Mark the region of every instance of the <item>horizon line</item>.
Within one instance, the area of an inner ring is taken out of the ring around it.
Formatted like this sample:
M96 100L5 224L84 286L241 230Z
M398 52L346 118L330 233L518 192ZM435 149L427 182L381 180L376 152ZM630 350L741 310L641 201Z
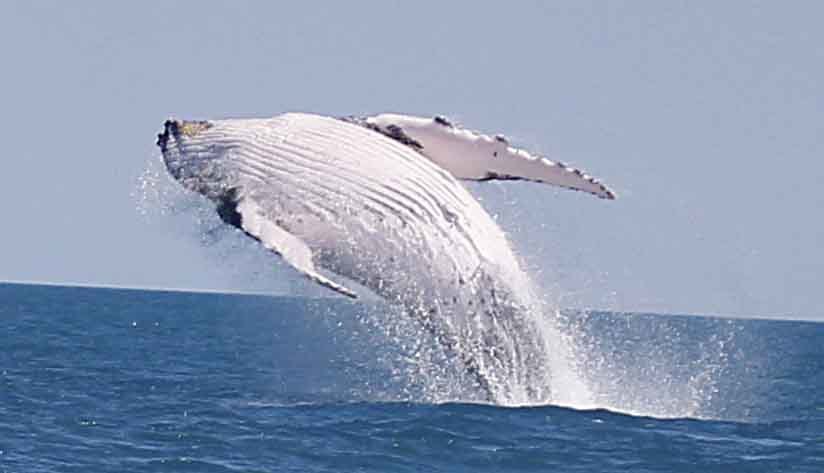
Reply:
M13 285L36 286L68 288L136 291L178 293L239 296L257 296L275 298L301 298L311 300L341 300L356 304L348 298L332 296L310 296L306 295L223 289L211 289L193 288L126 285L44 281L0 279L0 285ZM801 318L797 316L741 315L676 312L663 312L615 310L591 308L581 308L569 307L558 309L562 311L576 311L588 313L607 313L629 315L648 315L715 318L730 320L762 320L796 322L824 323L824 320L819 320L808 318ZM371 302L367 299L361 299L360 303Z

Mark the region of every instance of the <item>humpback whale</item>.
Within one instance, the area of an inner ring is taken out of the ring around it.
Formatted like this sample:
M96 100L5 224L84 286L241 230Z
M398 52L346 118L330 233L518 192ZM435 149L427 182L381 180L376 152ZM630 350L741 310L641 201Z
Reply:
M534 289L503 232L459 180L526 180L587 192L603 199L615 199L615 194L599 181L580 170L517 148L503 135L487 135L463 127L442 116L431 118L389 114L361 117L332 117L303 113L288 113L266 119L167 120L157 140L167 170L183 187L212 200L221 219L258 241L311 281L347 297L356 298L361 291L369 291L409 313L463 364L487 400L504 403L547 402L552 396L546 361L546 348L538 335L529 293Z

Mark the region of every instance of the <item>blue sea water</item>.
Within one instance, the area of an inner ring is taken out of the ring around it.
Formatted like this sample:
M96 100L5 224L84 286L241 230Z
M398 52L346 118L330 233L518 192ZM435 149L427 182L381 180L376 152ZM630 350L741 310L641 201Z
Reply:
M339 300L5 284L0 286L0 472L98 472L443 471L447 472L510 471L824 472L824 324L651 314L569 313L562 317L580 358L574 369L590 395L581 405L507 407L434 398L425 367L408 370L415 360L413 342L379 328L400 315L382 308Z

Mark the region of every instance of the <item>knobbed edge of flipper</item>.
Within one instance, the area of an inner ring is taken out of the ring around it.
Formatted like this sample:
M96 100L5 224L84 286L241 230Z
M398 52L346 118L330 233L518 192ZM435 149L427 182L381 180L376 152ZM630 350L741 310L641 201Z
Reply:
M578 168L569 165L561 161L554 161L513 145L508 137L502 134L489 135L482 132L464 127L458 123L441 115L432 118L432 123L444 128L463 139L478 140L493 147L491 154L492 158L504 158L508 156L514 159L520 159L530 164L539 164L558 171L569 177L580 180L594 187L596 189L588 189L582 186L568 185L562 182L546 178L538 178L531 176L513 174L488 169L483 176L477 177L472 176L468 177L455 176L462 179L473 180L481 182L496 180L516 180L548 184L565 189L588 193L602 199L609 200L615 200L617 195L597 178ZM505 153L495 149L494 146L505 147ZM468 135L466 138L460 135Z
M345 117L344 121L362 126L407 145L451 173L454 178L479 181L502 180L519 180L548 184L563 188L585 192L607 200L615 200L616 194L598 179L577 168L568 165L560 161L553 161L512 145L507 137L501 134L490 135L466 128L442 115L428 118L394 114L380 114L367 117Z

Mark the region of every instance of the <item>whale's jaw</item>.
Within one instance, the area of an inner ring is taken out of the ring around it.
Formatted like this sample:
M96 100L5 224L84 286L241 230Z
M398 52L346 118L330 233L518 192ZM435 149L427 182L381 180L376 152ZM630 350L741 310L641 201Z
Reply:
M181 139L182 139L181 128L186 122L171 118L165 121L163 125L163 130L157 136L156 144L160 149L163 160L167 170L176 180L181 181L185 167L181 161L183 153Z
M157 135L156 144L160 149L163 162L169 174L185 188L200 194L219 204L224 200L227 192L231 192L231 187L227 187L223 174L226 149L213 143L214 137L210 136L204 136L206 131L214 126L213 122L201 120L182 120L171 118L165 121L161 132Z
M178 131L179 127L179 123L177 120L170 118L165 121L163 127L163 131L157 135L156 145L161 149L161 153L165 153L168 145L169 139L175 135L179 134Z

